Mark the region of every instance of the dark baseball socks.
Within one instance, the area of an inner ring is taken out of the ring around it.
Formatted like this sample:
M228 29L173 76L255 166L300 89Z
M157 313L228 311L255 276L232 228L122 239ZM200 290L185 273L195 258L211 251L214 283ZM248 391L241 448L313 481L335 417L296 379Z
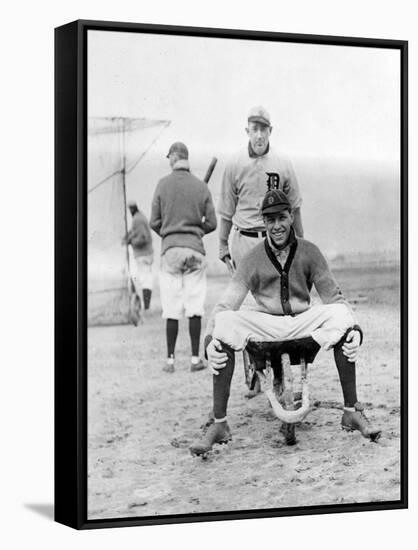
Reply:
M143 289L142 292L143 296L144 310L149 310L150 306L151 299L152 293L151 289Z
M199 352L201 329L201 316L194 316L189 318L189 333L191 342L192 358L192 364L196 364L199 363ZM167 352L168 362L174 364L174 359L176 343L177 340L179 323L177 319L167 319L166 326Z
M194 316L189 318L189 332L191 343L192 356L191 363L195 365L199 363L199 351L201 328L201 316Z
M168 364L174 364L174 356L176 344L178 333L178 326L179 324L177 319L167 319L166 324L166 330L167 350Z
M223 422L226 420L227 412L227 408L230 392L231 383L235 366L235 352L231 347L221 342L222 346L222 351L227 354L227 359L226 366L223 368L218 370L219 375L213 375L213 410L215 422Z
M334 346L334 356L339 376L343 394L344 402L344 408L353 409L355 404L357 403L356 378L356 367L354 362L350 362L343 352L342 347L345 341L345 338Z

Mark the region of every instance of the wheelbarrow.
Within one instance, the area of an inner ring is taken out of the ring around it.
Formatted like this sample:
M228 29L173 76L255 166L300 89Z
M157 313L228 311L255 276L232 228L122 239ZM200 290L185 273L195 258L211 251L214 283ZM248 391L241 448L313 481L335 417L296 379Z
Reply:
M287 445L294 445L296 441L295 428L297 423L301 423L311 410L308 380L308 365L312 364L320 348L319 344L310 337L276 342L249 342L245 348L248 353L249 361L244 361L245 382L250 390L254 388L257 378L260 380L261 391L265 393L277 418L282 422L281 429ZM299 366L299 376L295 376L292 366ZM296 391L296 382L299 382L300 390Z

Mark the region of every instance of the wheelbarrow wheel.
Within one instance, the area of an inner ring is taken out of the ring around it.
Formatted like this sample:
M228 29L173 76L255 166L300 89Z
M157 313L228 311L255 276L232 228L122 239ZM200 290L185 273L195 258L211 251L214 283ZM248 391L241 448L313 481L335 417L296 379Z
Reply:
M131 296L130 302L129 313L129 320L134 326L138 326L138 325L141 320L141 315L142 305L141 300L137 294L135 293L134 292Z

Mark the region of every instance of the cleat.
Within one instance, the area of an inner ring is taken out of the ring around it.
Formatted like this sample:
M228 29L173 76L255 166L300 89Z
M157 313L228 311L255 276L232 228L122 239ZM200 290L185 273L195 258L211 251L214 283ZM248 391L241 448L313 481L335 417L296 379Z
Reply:
M200 361L196 364L191 363L190 371L193 372L199 371L205 369L206 367L202 360L198 360Z
M191 454L195 456L201 456L202 458L206 458L209 451L211 451L214 444L227 444L232 438L232 436L227 422L215 423L211 424L202 438L191 445L190 450Z
M381 436L381 430L371 424L371 423L367 418L364 412L364 406L359 403L354 404L355 411L350 411L344 410L341 422L342 429L349 432L357 430L360 431L363 437L367 438L374 442L377 442Z
M162 370L167 373L174 373L175 371L174 364L171 364L167 363L163 366Z

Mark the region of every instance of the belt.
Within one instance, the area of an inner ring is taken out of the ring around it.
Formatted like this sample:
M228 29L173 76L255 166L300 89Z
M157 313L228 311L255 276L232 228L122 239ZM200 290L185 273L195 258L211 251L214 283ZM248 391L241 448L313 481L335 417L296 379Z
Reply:
M240 234L241 234L248 237L257 238L261 238L266 236L266 231L262 231L256 232L258 231L251 231L239 230Z

